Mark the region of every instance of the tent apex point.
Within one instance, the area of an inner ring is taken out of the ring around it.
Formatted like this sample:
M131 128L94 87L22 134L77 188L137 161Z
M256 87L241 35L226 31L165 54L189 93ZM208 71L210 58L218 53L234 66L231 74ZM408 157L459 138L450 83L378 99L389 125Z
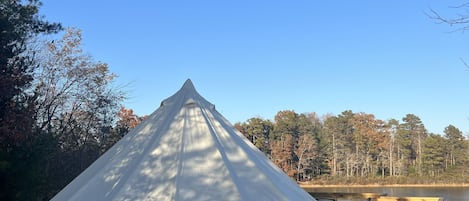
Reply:
M184 83L182 88L187 89L195 89L195 88L190 78L188 78Z

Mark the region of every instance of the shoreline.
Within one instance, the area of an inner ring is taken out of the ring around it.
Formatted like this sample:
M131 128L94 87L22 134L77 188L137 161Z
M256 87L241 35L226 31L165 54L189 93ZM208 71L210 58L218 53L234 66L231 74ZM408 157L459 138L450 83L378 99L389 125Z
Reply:
M317 184L300 184L302 183L298 184L301 188L350 188L377 187L469 187L469 183L455 184L323 184L325 185Z

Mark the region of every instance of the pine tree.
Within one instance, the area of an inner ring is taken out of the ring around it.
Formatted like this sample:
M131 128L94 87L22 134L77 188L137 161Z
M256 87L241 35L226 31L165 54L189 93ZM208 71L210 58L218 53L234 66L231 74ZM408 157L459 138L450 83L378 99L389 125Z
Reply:
M35 99L27 90L33 79L32 73L35 67L35 55L27 51L30 40L41 34L55 33L61 29L60 24L45 22L38 14L40 2L36 0L23 1L17 0L0 0L0 182L0 200L38 200L45 197L41 193L45 187L43 171L43 154L48 151L48 146L51 142L48 137L40 135L33 130L35 119L34 113Z

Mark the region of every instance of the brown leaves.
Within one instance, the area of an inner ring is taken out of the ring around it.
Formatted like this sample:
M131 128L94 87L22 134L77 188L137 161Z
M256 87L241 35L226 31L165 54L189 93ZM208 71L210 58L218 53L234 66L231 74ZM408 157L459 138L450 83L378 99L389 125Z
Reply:
M125 107L121 106L121 108L117 114L119 119L118 122L118 124L126 127L130 129L135 127L139 124L141 123L141 119L136 115L134 114L132 109L126 109Z

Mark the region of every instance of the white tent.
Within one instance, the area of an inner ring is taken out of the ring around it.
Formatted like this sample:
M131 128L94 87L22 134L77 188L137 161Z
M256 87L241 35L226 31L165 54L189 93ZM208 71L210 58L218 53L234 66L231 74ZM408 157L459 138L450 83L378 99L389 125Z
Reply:
M292 201L315 200L309 194L302 189L267 158L226 120L221 114L216 111L214 106L197 93L190 80L187 80L179 91L162 102L160 107L143 122L124 137L54 197L52 201L105 201L109 200L124 201L150 200L161 201L245 201L249 200L282 201Z

